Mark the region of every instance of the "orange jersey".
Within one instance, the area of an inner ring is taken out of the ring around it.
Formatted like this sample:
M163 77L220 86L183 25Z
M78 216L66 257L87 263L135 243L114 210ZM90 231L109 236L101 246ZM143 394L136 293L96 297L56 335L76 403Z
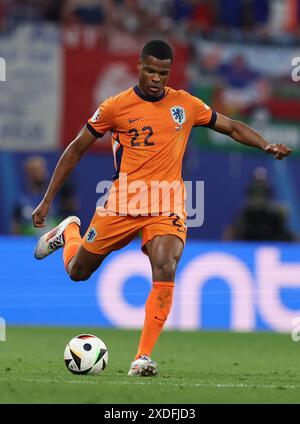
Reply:
M195 126L213 126L216 119L216 113L202 101L183 90L175 90L166 86L164 93L158 98L150 97L143 95L137 85L103 102L88 122L87 127L96 137L101 137L108 130L112 132L112 144L116 173L113 179L115 185L108 198L108 209L121 213L128 213L128 206L136 204L137 214L178 212L184 203L184 187L182 179L182 161L191 129ZM172 184L177 187L181 187L182 191L177 197L172 199L170 206L162 200L170 194ZM155 192L154 187L165 185L170 190ZM110 201L114 195L114 201Z

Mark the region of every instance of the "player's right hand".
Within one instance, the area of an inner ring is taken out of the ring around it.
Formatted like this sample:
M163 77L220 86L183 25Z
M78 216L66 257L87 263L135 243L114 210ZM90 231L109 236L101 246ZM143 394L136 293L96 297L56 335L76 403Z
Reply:
M276 160L281 160L285 157L289 155L291 153L292 149L285 145L281 143L276 143L272 144L268 144L264 149L266 153L269 153L274 155Z
M43 200L32 213L32 218L34 227L43 228L45 225L45 220L49 210L50 206L51 205Z

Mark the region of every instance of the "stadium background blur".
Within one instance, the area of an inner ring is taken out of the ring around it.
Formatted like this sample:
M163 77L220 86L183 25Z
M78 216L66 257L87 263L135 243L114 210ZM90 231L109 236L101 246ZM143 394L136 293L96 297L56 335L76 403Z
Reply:
M91 325L138 327L142 324L145 298L151 282L150 268L139 250L139 242L132 243L126 250L113 254L87 285L73 287L68 281L58 254L41 263L34 262L32 255L36 235L31 225L31 211L38 203L61 152L84 125L102 100L136 83L136 64L142 45L151 38L162 38L170 42L175 52L175 60L169 85L187 90L203 99L217 111L250 124L272 142L284 143L293 148L292 157L279 161L204 128L193 130L184 161L184 180L205 182L205 219L202 227L189 229L187 247L179 269L177 297L169 328L189 329L202 328L246 330L265 329L290 332L293 318L300 314L300 264L297 252L300 233L299 167L300 137L300 83L292 80L292 58L299 56L300 34L300 0L154 0L150 2L143 0L0 0L0 56L6 60L6 81L0 81L0 243L1 315L10 324ZM99 196L96 192L97 183L111 178L114 172L109 136L105 136L85 155L57 198L49 220L49 226L72 212L79 215L86 230ZM122 276L115 271L121 268Z

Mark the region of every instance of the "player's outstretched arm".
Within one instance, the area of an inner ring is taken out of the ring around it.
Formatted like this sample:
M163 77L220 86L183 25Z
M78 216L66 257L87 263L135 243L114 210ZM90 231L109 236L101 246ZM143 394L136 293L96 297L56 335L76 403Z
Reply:
M54 171L47 190L42 201L32 213L33 225L36 227L45 227L45 219L47 215L53 199L55 195L74 168L86 150L92 145L96 138L85 126L75 139L69 145L63 153L58 162Z
M275 155L275 159L281 160L282 159L290 154L292 150L284 144L278 143L270 144L256 131L245 124L239 121L233 120L217 112L217 118L213 129L218 132L222 133L229 136L238 142L246 145L254 147L259 148L268 153Z

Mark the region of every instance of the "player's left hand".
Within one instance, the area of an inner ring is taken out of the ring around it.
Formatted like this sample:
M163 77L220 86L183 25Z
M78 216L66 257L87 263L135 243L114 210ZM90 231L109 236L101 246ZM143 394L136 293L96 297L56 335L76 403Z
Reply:
M275 143L277 144L268 144L264 149L266 153L269 153L275 155L275 159L280 160L289 155L292 151L292 149L283 144L279 143Z

